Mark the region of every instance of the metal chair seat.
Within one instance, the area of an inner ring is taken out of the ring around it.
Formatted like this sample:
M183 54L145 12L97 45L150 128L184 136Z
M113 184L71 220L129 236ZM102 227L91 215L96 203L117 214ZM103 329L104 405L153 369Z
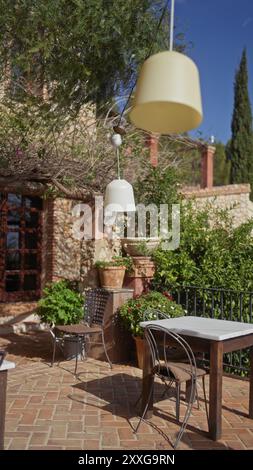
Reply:
M167 367L164 365L162 363L159 370L157 370L158 365L157 367L156 365L156 370L153 372L162 378L165 378L166 380L170 379L174 380L179 383L186 382L191 380L191 368L190 364L185 363L181 362L172 362L170 361ZM202 377L206 375L206 371L204 369L198 368L196 367L195 373L197 378L198 378Z
M60 325L55 327L55 332L77 335L83 335L95 333L100 333L102 329L103 328L99 325L92 326L81 324L75 324L71 325Z

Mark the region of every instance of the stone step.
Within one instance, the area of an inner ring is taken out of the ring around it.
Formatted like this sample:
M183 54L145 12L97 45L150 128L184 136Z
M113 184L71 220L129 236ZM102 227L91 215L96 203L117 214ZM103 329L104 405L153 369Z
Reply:
M0 336L9 335L7 334L14 333L26 333L30 331L40 331L45 330L45 328L42 324L34 322L19 322L21 323L5 324L0 324Z
M46 328L40 322L39 318L36 314L37 302L15 302L10 303L0 303L0 335L6 335L12 333L22 333L30 331L40 330L44 330Z

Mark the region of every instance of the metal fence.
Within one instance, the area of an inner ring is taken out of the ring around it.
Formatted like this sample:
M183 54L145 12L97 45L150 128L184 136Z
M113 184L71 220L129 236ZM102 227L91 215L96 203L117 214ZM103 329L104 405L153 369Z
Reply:
M237 291L219 288L204 288L192 286L181 286L179 287L171 287L169 290L174 300L186 310L188 315L190 315L242 322L253 323L252 313L253 307L253 292L241 291ZM249 368L249 350L243 350L224 355L224 367L227 372L233 372L242 375L247 375Z

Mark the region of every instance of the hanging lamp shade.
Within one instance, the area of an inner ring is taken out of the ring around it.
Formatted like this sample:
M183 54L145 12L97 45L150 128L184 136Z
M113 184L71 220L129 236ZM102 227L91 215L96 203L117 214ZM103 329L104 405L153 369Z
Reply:
M131 212L136 210L133 189L132 185L123 179L116 179L109 183L106 188L105 195L105 211L114 212Z
M136 88L133 106L130 112L130 119L135 126L144 130L161 134L180 133L185 132L198 127L202 120L202 107L199 76L198 70L194 62L184 54L173 51L164 51L151 56L144 63L141 69Z

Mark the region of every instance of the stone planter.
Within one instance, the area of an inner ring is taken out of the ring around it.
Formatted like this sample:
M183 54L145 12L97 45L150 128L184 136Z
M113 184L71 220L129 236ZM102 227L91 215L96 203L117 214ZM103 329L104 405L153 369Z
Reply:
M99 275L101 287L106 288L118 288L118 289L122 288L125 274L126 268L125 266L107 266L109 267L99 268Z
M143 365L144 351L145 340L142 338L135 336L134 338L136 346L137 362L139 368L142 369L143 369Z
M160 242L160 238L123 238L121 241L122 245L123 250L124 249L125 253L129 255L130 256L136 257L141 256L146 256L145 257L151 254L158 246Z

